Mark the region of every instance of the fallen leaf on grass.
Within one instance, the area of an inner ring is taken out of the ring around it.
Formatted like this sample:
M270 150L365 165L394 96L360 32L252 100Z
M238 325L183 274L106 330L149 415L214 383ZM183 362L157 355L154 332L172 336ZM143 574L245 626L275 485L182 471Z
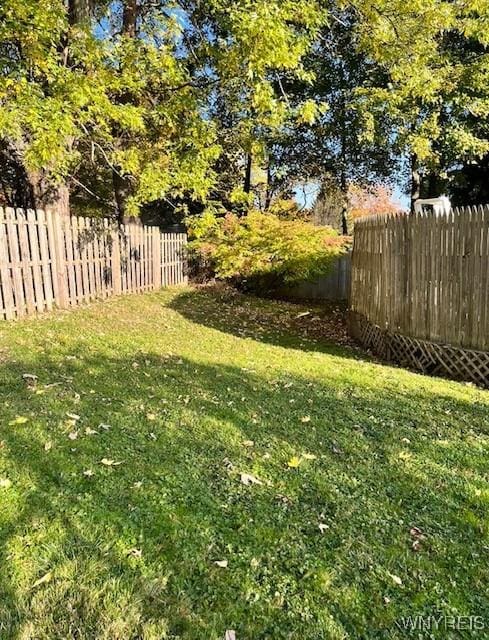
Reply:
M413 551L417 552L421 550L421 543L427 538L418 527L414 526L409 529L409 532L412 539L413 537L412 548Z
M22 377L28 388L32 390L35 390L38 378L36 375L27 373L22 375Z
M80 420L80 416L76 414L67 412L66 415L69 419L76 421Z
M140 549L134 548L129 550L127 555L129 555L133 557L140 558L142 557L142 550Z
M317 459L317 456L313 454L308 453L304 453L302 457L307 460L313 460Z
M111 459L104 458L100 461L102 465L109 466L117 466L122 464L122 462L115 462L115 461Z
M102 430L108 431L111 427L112 426L107 424L101 423L99 426L99 428L104 429Z
M298 319L311 315L311 312L309 311L304 311L306 312L302 312L295 316L296 319Z
M89 427L86 427L85 430L85 434L88 435L94 435L99 433L95 430Z
M50 571L43 576L33 583L33 584L31 588L33 589L45 583L49 583L52 578L52 572Z
M84 477L85 476L87 477L91 477L95 474L94 473L91 469L88 469L83 472Z
M253 447L254 445L254 441L250 440L246 440L242 442L243 446L248 447Z
M213 563L222 568L227 568L228 564L228 561L226 560L218 560Z
M319 527L320 532L323 533L327 530L329 529L329 525L328 525L324 523L319 523L318 527Z
M20 425L24 424L28 422L29 418L24 416L17 416L17 417L9 422L10 427L11 426Z
M51 441L47 441L44 445L44 450L47 452L51 450L53 445Z
M142 487L143 483L142 481L135 481L132 486L136 489L140 489Z
M240 479L241 483L247 486L254 484L261 485L263 484L261 480L250 474L245 473L241 473L240 475Z
M11 487L12 483L8 478L0 478L0 488L9 488Z
M310 422L311 419L310 416L304 416L301 418L301 422L303 423L307 423Z
M226 630L224 640L236 640L236 635L234 630Z
M403 584L401 578L394 574L388 573L389 576L395 584L400 586Z
M71 440L76 440L78 437L78 432L74 431L75 432L71 432L68 434L68 438Z
M147 412L146 417L148 421L152 421L156 420L156 414L152 413L148 413Z
M406 451L402 451L398 454L398 458L402 460L408 460L412 458L412 454L410 452Z
M298 468L301 462L300 458L296 456L294 456L287 462L287 466L290 468Z

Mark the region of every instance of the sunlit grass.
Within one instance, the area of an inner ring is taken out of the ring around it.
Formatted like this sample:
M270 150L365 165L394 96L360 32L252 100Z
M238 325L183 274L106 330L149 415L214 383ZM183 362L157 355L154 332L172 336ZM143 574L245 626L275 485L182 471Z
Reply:
M367 360L358 350L330 345L327 322L338 322L338 316L316 310L298 319L302 307L242 297L217 290L177 290L111 300L82 309L0 326L0 638L161 639L215 640L235 628L237 640L406 638L395 622L405 615L473 615L489 617L487 593L489 536L489 393L467 385L422 376ZM470 632L438 630L432 637L471 637ZM244 472L260 482L244 485L240 474Z

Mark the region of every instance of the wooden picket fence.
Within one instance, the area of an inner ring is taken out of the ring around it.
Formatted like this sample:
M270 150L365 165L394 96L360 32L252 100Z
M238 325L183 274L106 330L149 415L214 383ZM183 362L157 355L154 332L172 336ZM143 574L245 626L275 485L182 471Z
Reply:
M364 342L377 343L377 350L387 349L393 359L418 359L425 369L435 370L439 363L440 344L452 347L444 368L454 373L453 358L460 360L460 375L484 383L489 382L489 206L461 208L439 215L426 211L412 215L373 216L359 220L355 223L351 287L351 312L361 320L354 323Z
M50 310L54 307L67 308L97 299L119 294L152 290L165 286L185 284L187 280L185 255L186 233L162 233L158 228L132 223L119 227L109 220L79 217L61 217L56 212L0 208L0 318L9 319Z

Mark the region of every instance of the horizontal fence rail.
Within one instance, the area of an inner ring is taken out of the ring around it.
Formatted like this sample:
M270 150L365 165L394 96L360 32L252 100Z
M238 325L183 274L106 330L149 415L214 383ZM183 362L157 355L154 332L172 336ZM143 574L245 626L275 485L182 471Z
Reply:
M59 216L56 212L0 208L0 318L9 319L49 310L55 307L66 308L113 295L157 289L163 286L183 284L187 282L185 251L186 233L163 233L157 228L134 223L119 226L107 219Z
M418 341L411 349L427 349L426 344L441 344L468 351L486 352L479 357L479 370L475 379L485 381L488 375L489 345L489 206L459 208L439 215L426 211L410 215L374 216L358 220L355 225L352 262L351 311L371 326L393 335L410 337ZM466 366L468 370L474 367L470 364Z

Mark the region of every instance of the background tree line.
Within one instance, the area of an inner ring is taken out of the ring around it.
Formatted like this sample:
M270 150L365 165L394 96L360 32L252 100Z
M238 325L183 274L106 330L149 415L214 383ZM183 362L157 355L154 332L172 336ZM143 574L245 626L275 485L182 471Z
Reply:
M334 204L343 231L348 231L348 190L354 185L375 188L404 181L414 198L448 192L457 203L478 203L489 200L489 6L486 0L376 0L235 0L123 0L119 1L79 0L1 0L0 7L0 181L3 202L12 206L56 206L60 211L113 216L142 215L157 221L176 222L186 213L198 214L207 209L244 213L251 206L267 209L289 199L297 185L313 181L320 186L323 209Z

